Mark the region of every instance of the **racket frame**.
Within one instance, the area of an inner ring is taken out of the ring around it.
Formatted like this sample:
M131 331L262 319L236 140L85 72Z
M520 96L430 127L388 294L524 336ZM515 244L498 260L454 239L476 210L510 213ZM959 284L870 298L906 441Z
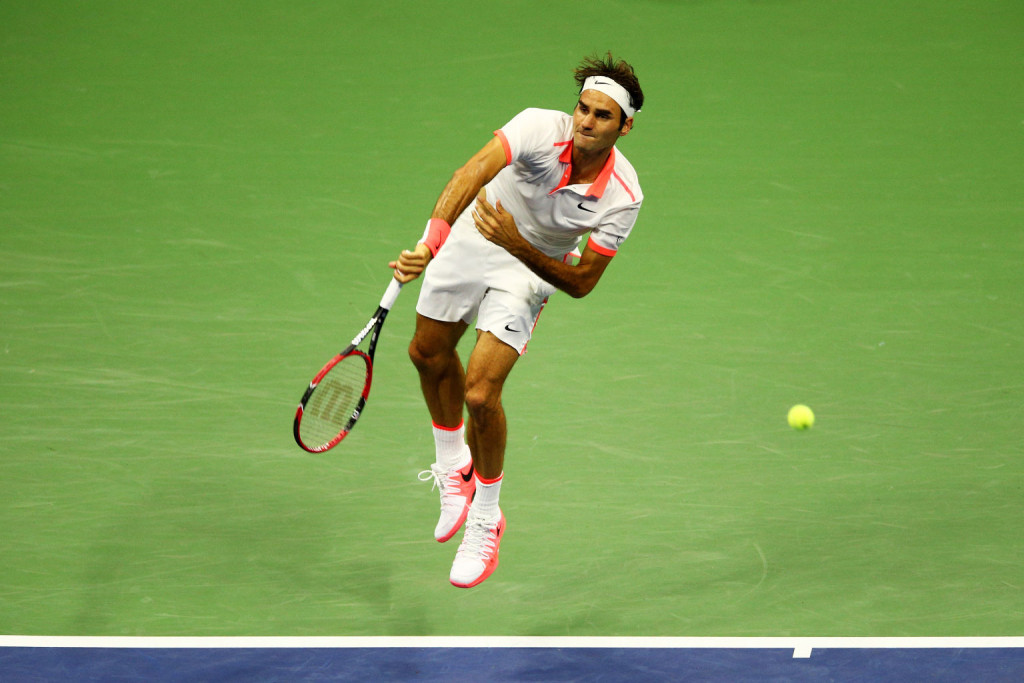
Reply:
M374 357L378 339L385 320L401 289L402 283L392 279L376 311L364 327L344 350L332 358L315 376L304 393L297 408L293 425L293 433L296 443L305 450L311 453L323 453L340 443L351 431L364 410L372 385ZM317 387L326 375L341 362L352 356L361 356L366 364L366 378L361 396L346 423L337 435L325 444L310 446L301 439L300 426L307 403ZM357 347L365 340L368 334L370 338L366 352L360 351Z

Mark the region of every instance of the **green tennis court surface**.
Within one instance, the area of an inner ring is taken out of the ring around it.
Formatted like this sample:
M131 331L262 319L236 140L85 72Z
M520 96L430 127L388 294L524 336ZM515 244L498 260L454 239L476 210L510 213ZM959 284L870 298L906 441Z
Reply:
M0 634L195 636L1009 636L1024 632L1021 518L1024 509L1024 229L1024 9L1015 2L610 2L560 9L533 0L490 10L462 0L447 3L5 2L0 11ZM406 351L418 285L402 293L379 342L373 395L357 430L330 455L310 456L294 446L290 429L296 403L310 377L367 320L388 281L387 261L416 239L446 177L522 107L572 108L571 69L583 55L610 48L636 65L648 102L621 148L638 169L647 199L636 229L594 293L581 301L553 298L505 393L510 437L502 504L509 522L499 571L481 587L459 592L446 581L455 546L433 542L437 496L415 478L433 457L428 419ZM818 423L802 434L786 426L786 410L796 402L812 406Z

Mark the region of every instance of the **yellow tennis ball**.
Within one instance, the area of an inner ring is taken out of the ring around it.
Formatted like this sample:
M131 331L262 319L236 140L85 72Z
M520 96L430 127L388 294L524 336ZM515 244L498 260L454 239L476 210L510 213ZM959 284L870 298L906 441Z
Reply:
M790 426L795 429L800 430L806 430L813 426L815 417L813 412L807 405L798 404L790 408L787 418Z

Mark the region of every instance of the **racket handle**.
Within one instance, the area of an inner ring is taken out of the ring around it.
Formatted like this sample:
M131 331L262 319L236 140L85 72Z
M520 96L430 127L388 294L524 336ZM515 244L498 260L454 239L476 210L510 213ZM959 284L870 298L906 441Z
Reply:
M394 304L402 288L403 284L392 277L390 283L380 303L380 307L389 311Z

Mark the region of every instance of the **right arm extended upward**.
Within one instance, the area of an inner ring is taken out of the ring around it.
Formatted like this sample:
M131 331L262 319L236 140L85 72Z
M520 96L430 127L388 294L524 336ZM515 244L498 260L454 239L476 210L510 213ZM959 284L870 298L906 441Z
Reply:
M456 219L476 198L481 189L497 175L506 165L505 149L496 135L460 168L456 170L439 197L430 217L442 219L451 225ZM388 264L395 270L395 278L405 284L420 276L432 257L429 249L420 242L413 251L403 250L397 260Z

